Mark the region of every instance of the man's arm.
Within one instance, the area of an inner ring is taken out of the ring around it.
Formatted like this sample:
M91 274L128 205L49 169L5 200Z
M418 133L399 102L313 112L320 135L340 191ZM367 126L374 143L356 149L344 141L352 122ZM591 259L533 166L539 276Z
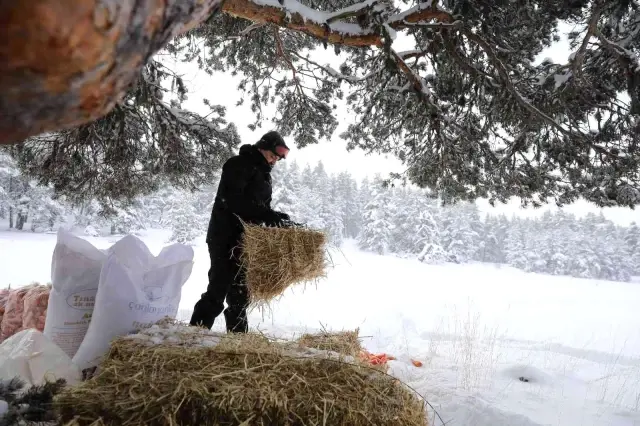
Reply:
M251 169L247 167L238 159L233 159L224 164L221 179L228 190L224 194L227 207L231 213L238 215L242 220L252 223L258 223L263 222L269 225L276 225L282 220L277 212L265 206L259 205L253 202L250 197L245 197L245 190L251 176Z

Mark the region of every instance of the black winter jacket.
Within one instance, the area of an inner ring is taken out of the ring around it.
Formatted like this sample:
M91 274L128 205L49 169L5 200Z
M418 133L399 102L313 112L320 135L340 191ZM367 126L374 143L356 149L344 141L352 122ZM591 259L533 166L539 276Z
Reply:
M239 242L243 231L242 225L239 218L248 223L257 224L263 223L270 226L278 225L281 221L289 217L285 214L274 211L271 207L272 190L271 177L271 167L259 150L252 145L247 144L241 147L238 155L231 158L223 165L221 177L212 212L207 235L207 243L236 246Z

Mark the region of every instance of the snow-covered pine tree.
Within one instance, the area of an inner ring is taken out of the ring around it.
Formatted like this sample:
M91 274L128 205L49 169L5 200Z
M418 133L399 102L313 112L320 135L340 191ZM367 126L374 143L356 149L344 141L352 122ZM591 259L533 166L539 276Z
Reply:
M98 196L130 197L134 191L149 191L163 176L186 186L218 166L219 152L216 141L224 139L221 113L213 120L196 116L162 99L162 77L183 89L185 85L151 55L164 47L182 60L194 61L207 72L222 71L240 75L239 99L248 99L256 116L253 129L265 119L263 105L276 104L276 125L287 135L292 134L301 146L332 136L338 125L336 99L346 99L355 122L342 135L349 147L394 154L408 166L408 178L415 184L443 193L447 198L472 199L483 196L494 202L516 196L536 204L541 194L561 204L583 197L600 205L634 206L639 200L640 152L637 136L640 123L640 73L634 53L640 23L634 1L564 1L494 2L442 1L435 9L432 2L358 2L351 0L266 2L254 0L200 1L168 0L157 10L124 7L114 11L114 37L106 40L106 57L90 54L94 41L71 47L96 14L75 15L66 9L58 12L55 31L62 27L72 35L53 47L40 32L22 24L37 17L25 2L7 2L21 13L3 13L11 23L0 37L11 53L0 67L0 92L9 94L0 111L0 142L6 143L34 136L20 157L24 166L61 191L78 197L73 188L93 191ZM571 52L565 63L539 59L539 53L559 39L558 28L581 26L568 34ZM332 44L341 63L336 69L313 60L313 49ZM399 31L414 45L402 53L394 49L391 42ZM60 81L68 89L63 99L42 81ZM80 60L59 66L71 48ZM619 104L620 89L625 91L630 102ZM106 62L114 72L99 73ZM52 63L40 63L45 50ZM158 19L157 25L138 25ZM39 73L24 72L38 67ZM494 143L498 132L502 143ZM46 6L57 0L43 0Z
M418 259L423 262L428 263L440 263L448 260L449 255L442 246L442 241L439 226L436 220L438 208L436 202L430 199L421 191L413 192L417 197L415 201L417 226L414 235L409 241L414 253L418 253Z
M74 204L72 204L68 210L69 215L71 218L70 226L80 228L86 235L97 236L110 232L110 224L103 214L100 204L95 200L87 200Z
M573 240L574 246L570 248L571 269L568 273L569 275L582 278L595 278L599 277L601 268L597 248L598 242L596 238L597 225L599 220L595 214L589 213L586 217L579 220L576 227L576 234Z
M395 209L391 199L391 195L389 189L383 186L383 182L379 175L376 175L373 182L370 187L371 197L364 208L362 228L358 238L358 244L361 249L375 252L379 254L387 254L391 241L393 229L393 224L392 220Z
M506 242L508 230L510 226L508 218L504 215L497 216L487 215L484 222L484 228L482 233L483 243L483 249L480 255L480 261L501 264L506 262Z
M362 229L364 218L365 207L372 198L372 193L371 184L367 176L361 182L358 192L356 200L356 206L357 210L358 220L360 224L359 234Z
M316 212L314 221L309 224L315 228L324 230L329 236L331 243L338 246L342 243L344 226L339 210L338 204L339 200L332 198L332 189L331 180L326 171L321 160L314 169L312 174L313 182L312 188L313 194L310 205Z
M24 186L22 183L22 179L15 160L9 156L7 152L0 150L0 187L4 188L0 197L0 204L5 216L9 218L9 228L13 228L15 223L14 221L17 207L18 207L18 201L22 196L24 192Z
M172 233L168 242L176 242L184 244L193 244L195 239L204 233L202 226L202 215L197 212L195 206L196 198L193 193L186 191L182 191L174 195L171 211L171 227Z
M571 248L575 246L574 241L575 234L574 230L577 223L575 216L561 211L555 213L547 211L535 223L537 230L536 234L531 236L535 242L544 265L540 265L536 272L541 272L556 275L565 275L570 273L571 266L570 253Z
M348 172L341 172L336 176L334 184L335 188L336 212L341 218L344 228L343 227L344 236L348 238L355 238L358 234L360 223L360 217L357 197L358 193L357 189L357 185L355 181Z
M59 201L52 198L53 192L50 188L46 188L41 186L35 186L30 189L30 194L31 204L30 202L31 230L34 232L42 232L53 231L55 227L63 218L65 207Z
M298 197L301 195L300 184L300 174L298 165L294 162L288 167L287 164L278 164L272 172L273 184L272 209L289 214L292 220L299 222L303 222L304 220L299 207Z
M635 223L637 222L632 222L628 228L626 228L624 237L626 244L628 254L630 261L630 265L633 275L640 276L640 227Z
M601 271L601 276L597 278L610 280L623 281L629 281L632 274L631 263L623 236L619 229L610 220L605 220L603 225L598 228L597 238L599 242L599 252Z
M174 201L174 195L180 191L167 185L163 185L160 189L142 197L140 197L141 208L149 227L159 229L170 227L171 215L171 211Z
M455 206L451 206L440 209L438 213L438 221L442 248L450 255L450 261L458 263L465 263L473 259L479 239L478 233L473 229L479 227L472 220L466 209L470 209L466 203L462 203Z
M392 230L390 235L389 250L394 253L401 254L414 254L416 247L411 247L412 235L420 225L413 220L416 216L418 212L415 199L405 188L400 188L391 192L391 198L394 204L398 206L394 214L391 218L392 226Z
M140 230L145 229L145 218L143 214L143 210L141 204L137 199L134 202L125 204L124 206L115 205L110 210L107 218L112 226L110 231L112 235L125 235L133 233Z
M507 233L506 246L506 258L507 264L516 268L528 271L531 269L529 263L527 242L528 238L526 226L526 222L523 220L512 216L511 225Z
M411 254L415 255L421 253L427 244L440 245L441 241L437 222L434 218L437 209L435 203L427 198L425 194L421 191L405 190L400 190L394 192L394 203L397 207L396 211L392 219L393 224L390 249L394 252Z

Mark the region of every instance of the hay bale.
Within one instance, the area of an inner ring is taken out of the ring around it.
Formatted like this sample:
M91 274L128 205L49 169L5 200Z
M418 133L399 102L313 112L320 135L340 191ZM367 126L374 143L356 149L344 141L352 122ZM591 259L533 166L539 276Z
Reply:
M349 356L355 358L359 358L363 350L359 338L359 329L352 331L344 331L331 333L326 331L322 331L315 334L303 334L297 341L301 346L326 351L330 351Z
M217 334L205 330L172 325L148 329L135 336L115 339L107 357L94 377L78 386L68 388L56 398L55 403L63 422L80 426L92 424L115 425L238 425L249 426L310 425L390 425L427 426L426 411L422 400L390 376L357 363L347 363L320 351L311 349L301 350L296 342L276 342L258 334L236 335ZM179 331L172 334L171 327Z
M321 232L300 227L283 228L258 226L244 223L243 239L241 245L240 261L245 271L245 278L252 305L267 303L283 293L290 286L297 283L313 281L325 276L326 261L325 256L326 236Z

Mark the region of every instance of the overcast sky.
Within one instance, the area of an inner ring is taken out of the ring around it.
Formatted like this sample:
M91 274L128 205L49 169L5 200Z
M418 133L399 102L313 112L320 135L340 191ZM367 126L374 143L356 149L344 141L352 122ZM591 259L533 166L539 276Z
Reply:
M250 110L248 102L238 108L235 104L242 94L236 89L240 78L222 73L217 73L211 76L198 69L197 65L181 63L171 66L182 75L189 91L189 99L184 103L186 108L206 115L210 111L202 101L205 97L215 104L221 104L227 106L227 120L236 124L243 143L252 143L257 141L263 133L271 129L270 120L266 120L262 127L253 132L246 126L253 122L253 114ZM302 166L308 163L313 167L321 159L328 173L336 173L347 170L359 181L366 176L371 177L377 173L385 175L391 172L402 172L403 168L400 162L392 156L385 156L373 154L369 155L360 150L347 152L345 142L338 136L350 122L347 110L340 107L339 119L341 123L330 141L322 141L317 145L297 149L294 141L290 138L285 138L291 149L290 158ZM482 211L496 214L501 213L534 216L541 214L548 209L557 210L553 205L534 210L521 208L519 200L514 199L508 204L493 208L484 201L479 199L478 204ZM640 222L640 211L620 208L607 208L602 210L606 216L617 223L626 225L633 221ZM566 61L569 53L569 47L565 36L561 42L541 54L539 59L550 58L555 61ZM585 202L579 202L563 209L578 215L583 215L589 212L599 213L602 209ZM313 59L321 63L335 62L334 52L330 48L327 52L321 51ZM412 49L415 47L405 39L399 37L394 43L394 48L399 51ZM266 114L269 119L275 111L273 109ZM562 31L565 35L569 28L563 28Z

